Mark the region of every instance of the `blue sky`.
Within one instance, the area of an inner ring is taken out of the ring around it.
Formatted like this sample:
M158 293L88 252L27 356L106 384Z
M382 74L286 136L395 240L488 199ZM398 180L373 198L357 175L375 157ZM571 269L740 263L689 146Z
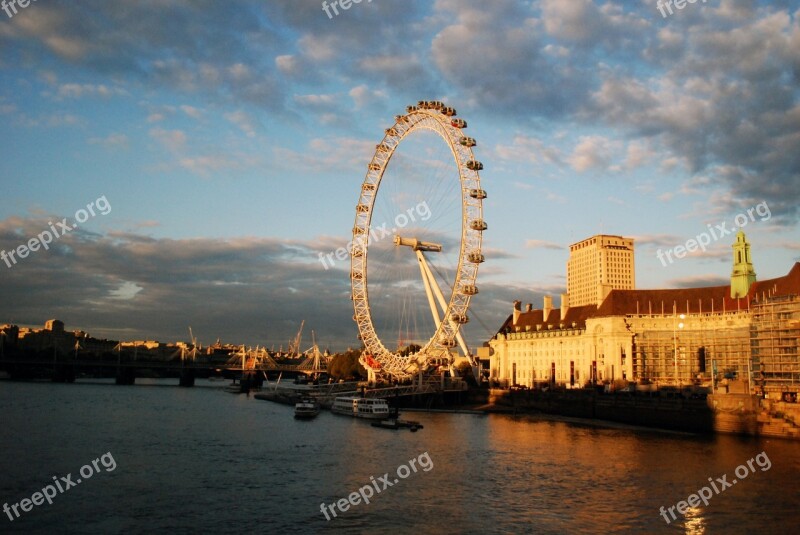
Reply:
M564 292L568 245L599 232L635 237L638 288L724 284L729 278L732 234L665 267L655 251L673 248L722 223L760 204L769 208L769 220L758 215L745 226L759 279L784 275L799 258L798 201L800 194L800 14L794 2L717 1L689 4L664 19L653 2L406 0L362 2L330 19L317 1L38 1L9 18L0 11L0 157L0 249L11 250L104 195L112 209L8 268L0 263L0 321L37 326L52 316L104 338L186 339L188 324L204 344L216 340L285 346L304 318L322 343L336 350L356 344L346 263L325 271L317 257L348 242L359 188L376 143L405 106L425 98L445 101L467 120L485 168L485 262L471 312L481 319L466 331L473 345L487 339L509 312L514 298L540 306L543 294Z

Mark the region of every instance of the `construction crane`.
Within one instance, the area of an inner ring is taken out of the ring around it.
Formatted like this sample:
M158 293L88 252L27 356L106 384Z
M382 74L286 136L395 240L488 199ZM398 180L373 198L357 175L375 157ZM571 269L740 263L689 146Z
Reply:
M293 358L299 356L300 352L300 346L301 342L302 332L304 325L305 320L303 320L296 336L289 344L288 353L292 359Z

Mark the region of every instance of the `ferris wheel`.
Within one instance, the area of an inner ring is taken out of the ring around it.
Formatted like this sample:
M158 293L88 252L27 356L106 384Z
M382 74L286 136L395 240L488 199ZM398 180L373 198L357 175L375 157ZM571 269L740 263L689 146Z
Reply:
M398 115L375 150L360 190L353 230L350 273L354 316L364 348L360 361L367 370L372 382L380 374L402 379L437 365L452 365L458 350L474 365L475 359L461 334L461 327L469 321L467 313L471 297L478 293L476 279L479 265L484 262L482 235L487 226L484 220L482 203L487 193L481 188L479 172L484 165L473 156L476 140L463 134L468 122L456 116L456 110L438 101L421 101L416 105L408 106L404 115ZM416 214L409 209L397 216L391 229L374 220L379 207L419 201L416 207L424 206L431 212L426 195L436 202L435 215L411 228L403 224ZM379 335L375 322L382 309L401 318L384 327L384 340L399 330L397 349L391 350ZM427 135L421 157L407 158L398 155L400 145L418 135ZM410 168L408 177L395 179L389 167ZM380 276L385 272L405 268L408 275L395 279ZM430 185L420 178L432 170L440 176ZM449 227L444 226L442 213L449 209L453 213ZM437 148L441 151L439 161L427 159ZM392 176L396 186L393 190L387 184L387 174ZM370 254L379 267L367 266ZM440 229L424 223L440 221ZM401 351L404 337L406 342L416 341ZM380 241L388 233L392 238Z

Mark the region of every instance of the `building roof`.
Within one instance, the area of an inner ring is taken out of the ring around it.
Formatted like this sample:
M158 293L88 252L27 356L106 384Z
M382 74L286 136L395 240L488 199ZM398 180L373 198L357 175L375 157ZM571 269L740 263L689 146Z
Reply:
M593 317L615 316L641 314L691 314L743 310L749 309L751 304L773 296L800 294L800 262L794 264L787 275L753 283L746 297L735 299L730 298L730 285L693 288L633 290L612 290L599 306L589 305L568 308L566 316L562 322L560 315L561 309L554 306L546 319L542 309L520 312L517 323L513 324L513 314L509 315L500 328L498 332L514 331L517 326L524 331L529 325L531 330L536 330L537 326L550 324L557 328L563 323L565 328L571 328L574 322L579 329L585 327L586 320Z
M800 294L800 263L795 263L787 275L772 279L753 282L747 296L737 299L730 298L730 285L707 287L675 289L633 290L612 290L597 310L596 317L632 314L665 314L682 313L691 314L743 310L749 309L752 301L762 300L767 296L794 294Z
M505 322L502 325L499 332L503 332L506 330L514 330L515 327L520 327L523 331L529 326L531 330L536 330L538 324L546 325L550 324L557 328L563 323L566 328L572 328L574 322L576 328L581 328L585 327L586 319L594 316L597 310L597 306L592 304L568 308L567 313L563 321L561 319L561 308L553 308L545 321L544 316L544 311L541 309L536 309L526 312L521 312L516 324L513 323L513 314L509 315Z

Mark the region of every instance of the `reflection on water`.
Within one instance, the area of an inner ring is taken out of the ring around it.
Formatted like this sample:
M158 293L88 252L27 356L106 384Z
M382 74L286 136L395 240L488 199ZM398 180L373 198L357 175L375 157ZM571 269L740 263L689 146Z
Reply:
M688 535L701 535L706 533L706 525L703 516L703 512L701 508L697 507L690 507L687 511L685 518L685 533Z
M225 392L221 383L199 381L195 388L182 389L160 380L128 387L105 384L37 384L0 381L0 406L2 410L2 454L0 458L0 503L15 503L42 488L55 475L67 474L106 452L112 452L118 468L89 480L13 521L0 517L3 532L145 533L164 529L175 533L230 532L460 533L621 533L630 531L704 533L764 531L765 525L790 531L799 516L794 491L800 467L800 443L724 436L708 437L604 427L524 417L414 413L426 427L417 433L372 428L365 422L324 413L311 422L293 420L291 408ZM766 450L774 468L753 473L745 481L713 497L707 506L692 508L669 527L659 513L660 507L672 506L706 484L708 478L732 473L737 466ZM320 505L333 503L386 474L396 478L396 468L427 452L435 468L413 474L327 522Z

